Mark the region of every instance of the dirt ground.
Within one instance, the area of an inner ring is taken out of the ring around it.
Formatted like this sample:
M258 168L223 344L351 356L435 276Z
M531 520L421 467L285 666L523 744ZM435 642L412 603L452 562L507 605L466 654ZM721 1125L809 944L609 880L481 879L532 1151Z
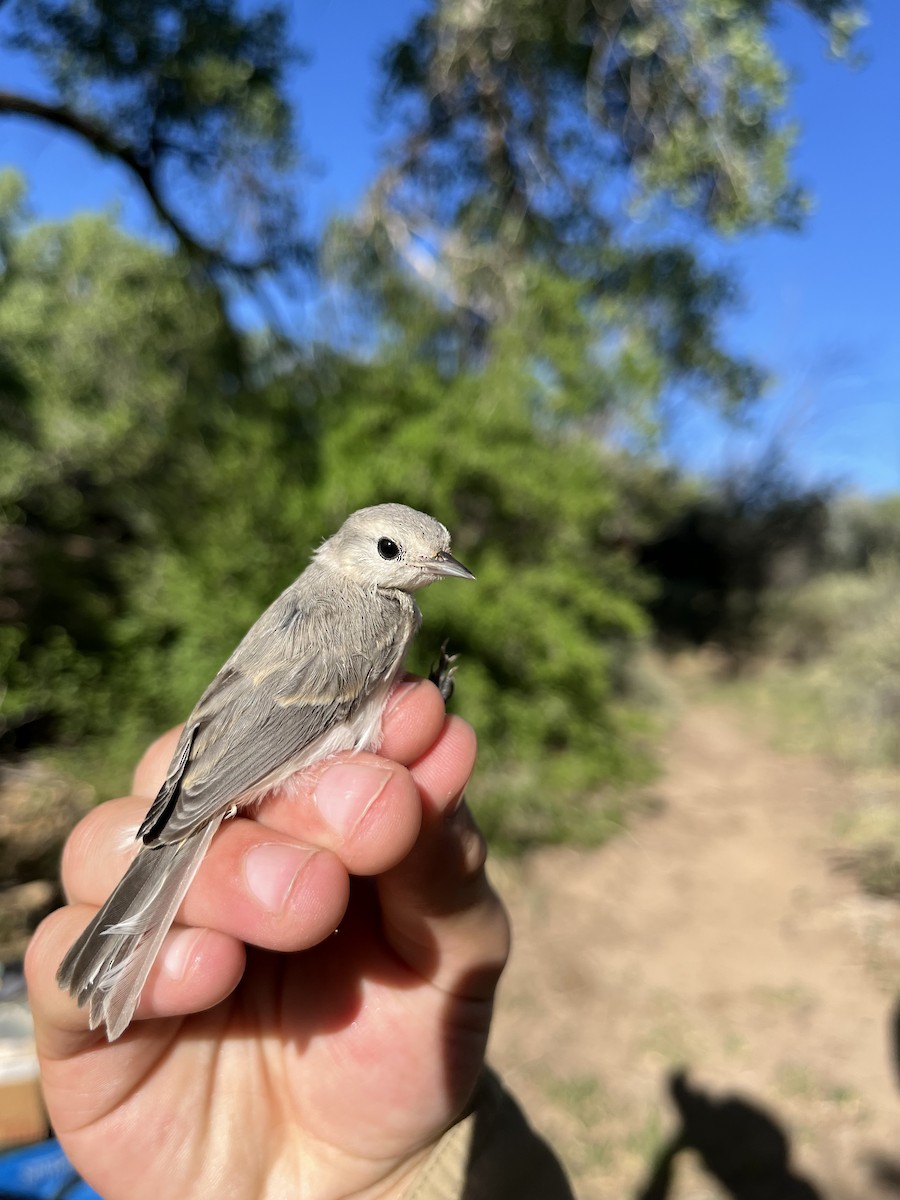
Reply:
M834 821L848 802L840 777L815 760L778 755L726 709L690 708L668 741L657 814L634 821L622 837L597 850L544 849L522 863L495 862L492 874L512 913L516 946L498 1005L490 1055L532 1120L561 1153L582 1200L883 1200L900 1196L900 1013L896 1008L900 970L900 905L864 895L834 860Z

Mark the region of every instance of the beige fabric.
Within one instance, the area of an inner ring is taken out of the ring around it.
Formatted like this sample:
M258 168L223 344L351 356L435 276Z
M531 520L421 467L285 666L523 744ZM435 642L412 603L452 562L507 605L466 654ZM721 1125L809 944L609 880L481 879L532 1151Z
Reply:
M492 1071L486 1069L475 1095L470 1113L448 1130L424 1165L416 1181L406 1193L405 1200L575 1200L561 1165L547 1144L529 1125L517 1103Z

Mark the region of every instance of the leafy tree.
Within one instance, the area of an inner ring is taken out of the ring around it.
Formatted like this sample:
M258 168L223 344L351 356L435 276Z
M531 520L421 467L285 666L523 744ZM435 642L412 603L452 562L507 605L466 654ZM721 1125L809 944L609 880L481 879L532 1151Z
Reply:
M271 447L303 428L303 410L273 385L264 412L240 381L241 349L222 321L214 293L192 281L189 264L121 234L106 218L87 216L62 224L33 227L23 223L16 180L1 176L0 232L6 264L0 292L0 356L16 386L0 394L0 561L3 567L4 728L8 745L72 741L129 711L128 690L137 689L150 727L172 708L159 695L170 688L177 712L197 690L194 670L182 684L174 658L171 671L141 667L144 649L178 643L180 623L192 619L182 593L211 594L210 561L217 563L220 604L252 570L255 540L234 546L231 487L235 471L260 472L259 489L285 465ZM258 598L251 594L218 615L226 635L237 636ZM238 511L245 536L253 515L253 488ZM311 453L301 450L290 465L300 475ZM215 669L218 644L199 666ZM233 552L230 572L219 557ZM172 577L177 562L185 576Z
M214 282L276 268L300 248L284 184L290 146L282 7L243 16L232 0L65 5L54 0L11 0L15 44L44 64L51 99L0 96L0 113L24 113L68 128L129 169L181 246L170 255L126 236L103 217L35 227L25 222L12 180L0 184L0 545L5 742L15 748L52 744L105 760L114 774L151 730L179 718L258 612L301 568L310 547L358 505L394 498L435 512L453 528L457 550L479 576L476 588L434 589L424 597L427 637L418 666L427 666L444 634L465 657L459 702L483 737L482 817L510 841L602 836L615 814L606 789L646 767L627 681L631 648L645 635L649 585L636 568L638 549L685 498L664 470L638 465L623 447L658 423L666 397L686 389L731 409L757 394L761 371L727 352L717 325L736 294L727 274L709 270L685 240L635 230L628 204L669 214L679 206L691 228L731 229L798 220L803 204L786 171L789 133L777 123L785 76L764 39L775 9L763 0L611 0L560 5L544 0L438 0L385 57L387 96L406 129L359 217L332 230L324 256L357 320L361 344L292 347L230 330ZM844 0L810 0L802 5L840 37L851 33L855 10ZM255 219L230 228L225 183L251 204Z
M661 395L678 389L732 408L756 396L764 375L754 364L734 357L721 342L717 323L737 296L729 275L706 267L695 246L678 239L675 230L733 232L764 226L797 226L806 210L806 197L789 176L789 152L797 131L781 119L789 75L768 40L778 6L770 0L572 0L445 0L431 5L384 55L384 105L404 129L356 227L368 244L368 266L400 264L453 310L462 344L479 353L486 327L515 313L527 286L531 262L582 284L595 319L595 353L620 366L640 362L645 419L656 418ZM827 27L835 50L842 51L862 17L853 0L798 0L797 6Z
M803 213L803 194L786 177L786 156L796 132L776 120L785 100L787 73L767 40L778 4L771 0L604 0L574 0L562 6L550 0L487 0L473 4L446 0L427 11L386 53L387 96L401 100L407 128L400 159L387 180L401 193L406 182L422 210L444 227L466 227L472 240L498 235L557 257L570 250L577 270L579 247L604 241L619 197L609 192L612 175L631 169L630 192L645 201L661 196L723 229L744 229L756 223L794 224ZM796 6L828 26L834 49L841 51L863 17L854 0L797 0ZM468 165L464 174L454 173L460 161Z
M640 549L639 560L661 584L648 609L661 640L668 645L714 644L730 655L731 665L736 670L764 648L769 600L775 588L789 590L806 582L825 563L831 495L826 487L814 488L799 484L778 455L767 455L747 468L708 484L669 517Z
M875 498L852 494L843 497L833 505L830 512L826 543L827 547L827 564L830 569L857 571L870 568L880 560L891 559L900 560L900 493Z
M180 718L258 612L303 567L310 548L357 506L393 498L438 513L454 530L455 546L479 576L472 589L433 589L425 596L426 634L415 665L426 671L445 636L464 659L459 703L482 733L484 822L510 841L601 835L609 828L607 785L644 769L627 734L636 721L620 686L629 644L646 631L640 604L644 591L622 538L622 476L595 440L554 415L555 369L571 392L592 382L568 375L567 362L580 363L581 322L557 328L539 319L498 328L488 368L444 374L432 358L399 344L366 364L328 350L274 370L263 356L252 389L229 370L233 340L208 290L198 289L184 263L122 234L103 217L35 227L22 224L10 200L3 221L9 266L0 297L0 346L24 389L23 421L4 430L0 546L4 569L3 675L8 689L2 706L6 748L70 747L80 773L91 772L103 787L122 786L125 765L152 731ZM525 345L549 364L542 384L531 372Z
M533 282L534 308L492 331L491 353L483 366L446 368L439 355L422 348L430 331L439 341L443 314L420 303L416 324L372 362L336 361L337 378L321 428L321 489L324 506L338 515L374 498L392 496L440 515L453 531L455 549L478 578L470 588L432 588L422 601L426 617L418 666L432 662L443 637L461 656L459 707L479 731L482 764L478 814L490 832L516 843L573 837L592 839L608 833L617 806L608 788L645 771L647 762L632 736L641 723L624 682L632 647L648 633L641 605L650 592L635 570L630 538L655 523L655 515L633 487L627 460L568 419L558 405L564 388L566 411L591 394L596 382L583 360L584 323L575 294L556 298L559 280ZM570 313L565 324L546 319L554 298Z
M286 36L286 8L277 4L257 6L247 14L235 0L92 0L75 6L63 0L14 0L5 6L0 47L29 54L41 75L41 95L24 95L0 88L0 117L13 115L39 121L70 132L102 155L119 163L141 190L159 220L195 264L220 283L231 278L250 284L266 272L281 272L309 257L309 247L298 234L296 197L290 171L296 164L291 111L285 96L285 71L297 59Z

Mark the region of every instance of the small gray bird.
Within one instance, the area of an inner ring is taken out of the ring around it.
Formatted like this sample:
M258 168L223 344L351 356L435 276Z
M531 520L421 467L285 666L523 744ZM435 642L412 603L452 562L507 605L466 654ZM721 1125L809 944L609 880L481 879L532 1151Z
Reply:
M403 668L405 653L422 620L411 593L443 577L475 578L449 551L448 529L431 517L400 504L385 504L358 510L315 553L309 566L257 620L201 697L187 721L162 786L137 833L144 843L113 893L65 956L57 975L60 986L90 1008L90 1028L103 1024L111 1042L127 1028L157 953L209 845L222 820L249 805L316 760L343 750L375 749L379 744L384 703Z

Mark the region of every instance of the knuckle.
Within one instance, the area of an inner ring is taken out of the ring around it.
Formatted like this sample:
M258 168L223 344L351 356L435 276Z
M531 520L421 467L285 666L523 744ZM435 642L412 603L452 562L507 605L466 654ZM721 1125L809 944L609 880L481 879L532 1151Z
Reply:
M132 802L131 797L108 801L94 808L81 819L71 832L63 847L61 858L61 879L68 899L82 899L83 884L86 868L95 878L98 874L97 864L109 862L112 852L117 856L120 852L130 858L134 853L129 847L135 827L124 819L132 815L127 811ZM114 829L119 830L119 838L111 848L111 834Z
M460 849L460 866L464 875L473 876L483 873L488 855L487 843L468 806L463 799L458 806L452 816L451 821L454 826Z
M70 889L78 874L78 869L82 861L89 856L96 839L94 830L98 820L98 809L93 809L75 825L65 842L62 850L60 867L62 882L68 897L70 893Z
M42 919L32 934L23 956L23 969L26 981L31 988L43 973L49 953L57 940L57 930L66 917L66 909L57 909Z
M162 782L167 766L183 728L183 724L172 728L151 742L139 760L133 775L132 788L136 793L153 792Z

